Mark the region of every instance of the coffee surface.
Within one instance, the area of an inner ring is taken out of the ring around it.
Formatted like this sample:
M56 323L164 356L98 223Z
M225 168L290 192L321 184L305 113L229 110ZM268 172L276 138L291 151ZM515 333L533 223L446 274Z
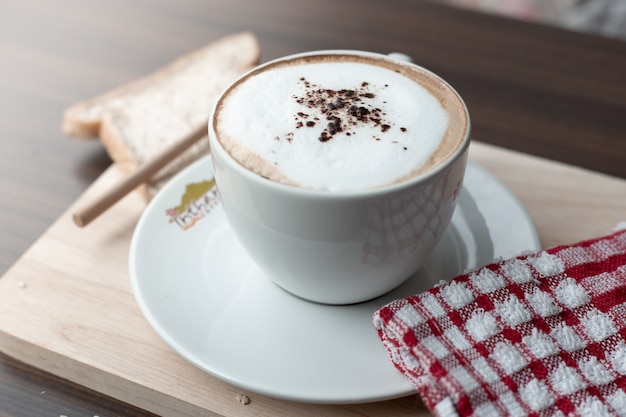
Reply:
M359 57L326 55L316 58L312 57L275 64L254 72L230 88L219 102L214 120L214 128L221 145L244 167L274 181L316 190L347 191L377 188L402 181L432 169L456 150L462 141L463 119L457 115L463 110L459 99L445 83L409 65L385 60Z

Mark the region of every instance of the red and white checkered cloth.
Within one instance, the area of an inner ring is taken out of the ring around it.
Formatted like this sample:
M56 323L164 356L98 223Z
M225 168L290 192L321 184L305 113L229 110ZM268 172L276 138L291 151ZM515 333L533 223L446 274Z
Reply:
M393 302L377 311L374 316L374 324L396 367L413 383L432 412L440 417L463 416L626 416L626 229L606 236L569 246L562 246L492 264L423 293Z

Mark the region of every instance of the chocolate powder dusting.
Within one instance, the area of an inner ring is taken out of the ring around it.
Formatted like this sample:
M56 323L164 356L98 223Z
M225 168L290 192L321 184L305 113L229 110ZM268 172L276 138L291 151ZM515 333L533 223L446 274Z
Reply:
M384 118L385 114L381 109L376 107L369 101L376 97L376 90L367 81L363 81L357 89L341 89L337 90L325 89L308 81L305 77L300 77L298 82L306 88L303 96L293 96L296 102L305 108L295 115L296 128L306 127L311 128L319 128L317 123L307 119L316 113L327 120L327 125L319 124L323 127L318 138L322 142L327 142L340 132L344 132L349 136L355 133L351 128L363 125L368 125L380 128L381 132L385 133L391 128L392 124ZM319 121L320 117L313 117L314 121ZM381 140L377 136L374 140Z

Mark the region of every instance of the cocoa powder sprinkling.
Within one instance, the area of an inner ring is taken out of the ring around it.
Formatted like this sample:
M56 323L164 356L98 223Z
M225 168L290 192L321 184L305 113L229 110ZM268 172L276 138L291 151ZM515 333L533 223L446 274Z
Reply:
M361 125L367 125L380 128L381 134L389 131L394 125L385 119L386 114L379 108L374 106L370 101L376 97L376 91L367 81L363 81L357 89L325 89L318 85L312 83L304 77L300 77L299 82L305 89L303 96L293 95L294 100L306 109L294 114L295 128L299 129L304 127L313 128L323 126L318 138L322 142L326 142L332 139L339 133L344 132L348 137L357 133L352 128ZM288 141L293 140L293 131L286 136ZM319 119L325 119L326 123L318 124ZM406 131L405 127L400 129L402 133ZM374 137L375 140L381 140L380 137ZM382 88L388 88L386 84Z

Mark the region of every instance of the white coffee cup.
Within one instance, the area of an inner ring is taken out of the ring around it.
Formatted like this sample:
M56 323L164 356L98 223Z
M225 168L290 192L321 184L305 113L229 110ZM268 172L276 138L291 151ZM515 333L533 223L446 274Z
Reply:
M270 180L245 167L226 150L216 132L216 122L221 104L232 88L228 89L212 111L209 123L209 137L215 178L229 223L245 250L268 278L287 291L304 299L327 304L349 304L373 299L397 287L417 270L432 251L450 223L466 168L470 126L468 110L459 95L444 81L427 70L408 63L401 63L383 55L359 51L321 51L294 55L269 62L241 77L232 86L247 82L251 74L272 70L272 66L282 62L322 55L343 57L356 56L408 66L439 87L446 100L454 102L455 143L454 148L445 159L430 169L394 184L367 189L335 191L311 189Z

